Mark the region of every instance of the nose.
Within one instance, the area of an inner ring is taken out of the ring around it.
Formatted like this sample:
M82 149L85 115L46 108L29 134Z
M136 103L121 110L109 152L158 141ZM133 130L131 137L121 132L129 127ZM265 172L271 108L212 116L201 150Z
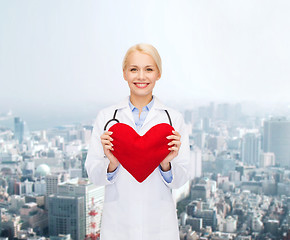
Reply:
M138 79L142 80L145 79L145 75L144 70L141 69L139 72L138 77Z

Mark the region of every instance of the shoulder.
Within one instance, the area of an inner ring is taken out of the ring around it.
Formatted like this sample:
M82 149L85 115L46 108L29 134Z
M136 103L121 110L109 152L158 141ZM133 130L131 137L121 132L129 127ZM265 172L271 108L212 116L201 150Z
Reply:
M179 111L171 107L167 107L167 111L172 114L175 118L183 118L183 114Z
M168 114L169 114L172 121L172 123L176 130L178 129L179 130L183 127L184 123L184 121L183 114L177 110L173 108L169 107L167 108Z
M175 124L179 125L182 124L184 122L183 118L183 114L181 112L170 106L166 105L160 100L155 96L156 103L156 107L159 111L163 111L167 110L168 113L174 125Z
M102 109L98 112L97 116L102 116L104 117L109 116L113 117L114 112L116 109L116 104L112 105L106 107Z
M163 101L161 100L155 96L154 95L155 101L155 107L160 110L167 110L170 114L176 118L181 118L183 117L182 113L174 108L163 103Z
M118 102L114 104L108 106L104 108L103 108L98 112L97 117L98 118L102 117L104 119L113 118L113 117L115 110L125 107L127 104L128 106L128 96Z

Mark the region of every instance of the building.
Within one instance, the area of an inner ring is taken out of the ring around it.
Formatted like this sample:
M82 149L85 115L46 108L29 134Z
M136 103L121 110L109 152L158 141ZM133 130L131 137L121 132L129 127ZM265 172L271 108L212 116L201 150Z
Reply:
M271 152L266 152L268 153L261 153L260 158L260 162L259 166L262 168L270 166L274 166L275 164L275 154Z
M25 204L25 197L23 196L16 195L12 195L11 197L9 209L11 211L18 214L19 213L19 209Z
M224 226L224 232L231 233L235 233L237 230L237 218L236 216L232 217L233 216L229 216L225 219Z
M189 172L190 174L190 178L193 179L196 177L200 177L202 172L202 155L201 150L196 146L192 146L191 144L190 149L190 162L189 166L190 170Z
M46 164L40 164L36 169L35 176L41 178L46 176L50 174L50 167Z
M57 192L57 186L59 182L60 184L61 180L61 175L51 174L52 175L48 175L45 177L46 187L46 195L48 196Z
M82 178L88 178L87 172L85 168L85 163L88 151L87 149L82 149L81 154L81 162L82 170L81 168L82 172Z
M246 165L250 165L257 166L259 163L259 159L261 146L260 135L255 133L246 133L243 138L242 141L242 148L241 152L242 158L242 162Z
M279 222L278 220L273 220L269 219L265 224L265 232L268 232L275 236L279 235L278 234Z
M229 171L229 180L236 183L239 183L241 178L240 173L241 172L235 171Z
M33 202L28 202L30 203L27 203L20 208L20 214L22 222L22 228L25 229L29 227L35 229L37 228L38 229L42 232L44 231L44 228L46 228L48 224L47 221L47 215L45 211L37 206L37 203Z
M218 156L216 160L216 172L218 173L222 173L224 175L229 175L229 172L234 171L236 166L236 160L228 157L229 156L222 155L220 156Z
M213 152L218 151L218 152L222 152L222 151L226 150L226 142L223 136L210 136L208 139L208 147L207 145L208 149L209 149Z
M290 143L290 121L285 118L275 118L264 122L264 129L263 148L264 152L273 152L275 155L276 164L279 164L280 166L284 166L286 167L290 165L290 147L289 149Z
M206 201L210 196L210 190L208 186L209 185L203 184L197 184L193 186L192 185L191 194L191 198L192 200L196 200L200 199L204 201Z
M19 117L15 117L14 120L14 136L17 141L21 144L23 140L24 136L24 121Z
M96 220L97 230L100 230L101 220L100 215L101 217L101 211L103 207L104 193L104 187L97 187L86 179L79 178L75 178L65 182L59 183L57 187L57 196L61 197L62 196L80 197L84 197L84 202L85 224L85 234L89 233L90 231L90 220L89 211L91 207L92 203L93 200L95 204L99 209L98 217L97 215ZM72 237L74 240L73 236Z
M12 214L4 214L1 210L1 227L2 231L5 230L9 233L8 234L9 239L15 239L22 226L22 222L20 216L16 216L15 214L11 215Z
M202 131L198 130L194 130L192 134L192 136L190 136L194 142L195 145L201 149L203 149L205 146L205 133Z
M27 181L29 180L27 179L23 182L16 182L15 185L15 193L18 195L27 194L29 194L33 193L33 188L34 182Z
M48 205L49 207L48 216L49 234L52 236L58 236L58 234L71 234L72 239L77 240L83 240L85 237L85 203L84 196L60 196L53 194L48 197Z
M50 240L72 240L71 235L69 234L60 234L57 236L50 236Z
M211 125L211 119L206 117L204 118L202 118L201 121L201 128L204 132L208 133L210 131Z
M45 203L45 196L41 195L33 194L29 195L25 195L25 202L28 203L32 203L32 202L36 203L38 207L44 207Z
M197 218L201 218L202 220L202 226L203 228L210 227L215 231L217 226L217 217L216 210L212 209L205 209L207 210L203 210L194 212L194 216L193 217Z
M186 224L191 226L193 228L191 229L197 232L200 232L202 228L203 222L202 218L198 218L188 217L186 221Z
M45 195L46 195L46 183L44 179L39 180L41 181L35 181L34 186L34 191L36 194Z
M257 194L261 194L262 192L262 182L250 181L244 181L243 183L242 181L241 188L242 192L243 190L247 190L253 193Z

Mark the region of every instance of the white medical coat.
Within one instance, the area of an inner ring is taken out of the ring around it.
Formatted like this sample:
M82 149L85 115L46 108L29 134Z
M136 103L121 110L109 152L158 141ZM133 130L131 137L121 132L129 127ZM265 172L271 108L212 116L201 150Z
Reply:
M172 121L173 128L181 134L181 145L178 156L171 161L171 166L173 179L169 184L164 180L158 168L157 167L147 179L140 184L121 164L111 182L107 178L107 169L110 161L105 157L100 138L104 131L104 126L108 120L112 119L115 109L118 109L116 117L121 123L124 123L136 130L132 112L129 106L129 95L124 100L115 105L103 109L99 112L95 121L85 165L88 174L89 180L97 186L101 186L105 185L105 194L101 226L101 240L179 240L179 235L178 222L175 204L172 197L171 189L179 188L189 180L189 172L188 174L190 156L189 149L189 139L182 114L177 111L162 104L156 96L154 96L154 103L139 131L139 135L143 135L152 127L160 123L169 123L168 116L164 110L167 109Z

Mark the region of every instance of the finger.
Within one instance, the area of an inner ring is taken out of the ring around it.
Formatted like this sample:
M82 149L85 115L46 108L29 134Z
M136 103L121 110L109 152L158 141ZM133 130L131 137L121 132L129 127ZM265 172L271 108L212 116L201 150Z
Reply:
M166 137L168 139L173 139L180 140L181 137L179 136L174 135L171 135Z
M176 144L171 147L175 147L178 148L179 151L181 143L180 144Z
M178 151L179 149L180 148L176 147L172 146L174 147L169 148L169 150L174 151Z
M178 133L180 132L175 131L172 131L174 135L180 136L180 137L182 136Z
M108 140L113 141L113 137L112 139L109 135L101 135L101 140Z
M106 131L108 132L104 132L101 136L102 137L107 137L108 136L109 138L110 134L111 136L113 132Z
M111 150L115 150L111 147L113 146L107 145L103 146L105 147L105 149Z
M113 144L108 140L103 140L101 141L103 145L109 145L113 146Z
M176 140L174 140L170 142L169 141L168 145L181 145L181 142Z

